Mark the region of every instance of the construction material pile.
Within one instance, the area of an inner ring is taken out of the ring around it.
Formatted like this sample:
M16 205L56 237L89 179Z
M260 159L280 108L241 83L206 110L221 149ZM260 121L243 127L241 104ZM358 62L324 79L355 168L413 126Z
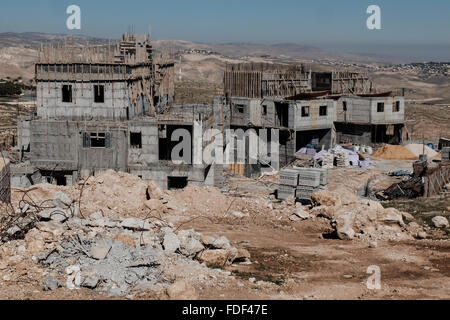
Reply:
M327 169L331 169L335 166L340 167L359 166L363 168L367 168L370 163L370 159L368 155L364 155L359 149L357 151L346 149L341 146L337 145L333 149L327 150L323 150L319 152L314 156L314 160L320 162L323 168Z
M413 169L411 174L406 174L402 180L402 181L393 184L386 189L376 194L376 197L381 200L389 200L399 198L408 198L410 199L425 196L423 197L438 196L442 194L446 194L446 186L450 181L450 166L446 163L437 163L418 160L413 163Z
M71 289L85 288L95 290L109 296L124 296L136 291L148 291L163 293L178 281L183 279L213 287L219 281L227 276L221 271L208 268L219 268L238 262L249 263L250 254L245 250L234 247L225 237L213 236L205 236L193 230L181 230L165 220L162 216L167 207L166 194L156 183L152 182L136 195L144 194L144 206L135 212L142 218L131 216L130 212L120 216L119 201L107 210L93 210L98 203L91 207L84 205L83 195L75 192L76 188L65 188L68 192L59 191L53 192L51 185L41 185L29 190L23 190L20 200L9 206L4 205L1 209L10 219L1 219L1 233L2 249L0 253L0 263L13 266L21 265L28 270L41 270L35 278L43 277L40 282L46 290L53 290L62 286ZM92 178L91 182L111 179L115 176L122 176L125 182L140 178L120 173L107 172L102 175ZM86 179L78 188L87 195L95 188L103 188L101 184L90 185L92 189L86 189ZM15 274L11 268L10 275L4 276L9 279ZM33 276L31 271L27 271L29 278ZM116 192L120 192L116 187L110 186ZM106 194L104 202L109 198ZM151 198L146 200L146 194ZM115 197L109 197L113 202Z
M341 149L337 149L333 151L336 159L336 163L337 167L346 167L350 166L349 155L350 154Z
M320 159L322 160L322 168L327 169L333 169L334 165L334 155L330 153L324 153L321 157Z
M407 148L403 146L397 145L385 145L377 150L373 155L373 157L386 160L417 160L418 157Z
M327 188L328 180L328 174L327 169L307 168L293 167L295 168L282 170L280 173L280 183L278 191L278 199L282 200L286 200L292 197L301 200L310 200L312 195L319 190Z
M439 158L439 153L435 151L428 146L423 144L407 144L405 147L412 153L416 156L416 160L418 157L422 155L426 155L428 159L432 160L435 159Z
M443 148L442 149L442 161L445 162L449 162L450 160L450 147L445 147Z

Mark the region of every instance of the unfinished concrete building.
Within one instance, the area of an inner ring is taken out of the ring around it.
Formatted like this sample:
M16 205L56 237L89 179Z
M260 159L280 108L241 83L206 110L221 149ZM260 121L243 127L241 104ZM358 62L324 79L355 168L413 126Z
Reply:
M155 180L164 188L180 188L192 183L213 185L220 182L219 174L214 175L216 169L201 164L195 165L190 161L184 164L174 164L171 160L172 150L177 143L171 140L172 133L179 128L191 133L190 158L202 152L202 144L193 143L201 138L205 129L212 126L210 119L212 114L210 107L203 105L185 105L181 107L173 104L174 88L173 63L167 56L155 61L149 37L125 34L115 48L77 47L62 46L42 48L36 65L37 115L19 120L19 146L23 162L13 168L13 184L19 187L44 182L62 185L71 185L84 175L94 175L107 169L112 169L136 174L146 180Z
M252 65L244 65L228 66L224 78L224 97L216 98L214 105L215 118L224 132L226 128L246 130L252 128L257 132L261 129L275 129L279 130L279 162L261 162L260 166L247 166L246 174L251 174L256 168L256 172L273 169L277 170L292 161L295 157L296 151L311 144L316 148L332 148L335 139L334 122L335 113L334 108L335 101L326 97L317 98L317 91L323 88L328 89L332 83L331 77L316 76L311 72L306 72L303 66L298 67L279 65ZM270 144L271 137L269 133L267 139ZM270 154L270 150L265 151Z
M393 97L381 94L379 95L373 95L342 97L336 100L336 116L335 123L338 143L351 143L367 145L374 143L389 143L393 144L402 142L404 123L404 111L405 109L403 97Z
M264 128L280 130L280 159L278 163L270 163L269 168L277 170L293 160L297 151L307 146L317 149L331 148L337 143L371 144L377 142L386 142L393 143L400 142L404 125L404 97L392 97L386 94L377 94L367 75L354 72L318 72L306 71L304 67L277 65L245 64L226 67L224 78L224 97L216 98L214 105L215 120L224 132L226 128L246 130L250 128L257 129ZM267 165L263 161L259 170L263 171ZM247 174L251 174L253 167L247 166Z

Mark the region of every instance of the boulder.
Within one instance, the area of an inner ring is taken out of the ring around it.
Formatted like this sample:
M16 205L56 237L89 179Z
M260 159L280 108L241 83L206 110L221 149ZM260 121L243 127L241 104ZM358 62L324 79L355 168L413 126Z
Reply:
M298 207L300 208L296 208L295 216L296 216L302 220L305 220L311 218L312 216L302 208Z
M204 247L200 241L202 236L198 233L193 230L183 230L179 232L178 233L178 238L180 241L180 252L184 255L188 257L192 257L192 258L198 253L203 250L204 250Z
M385 224L397 224L401 226L404 226L403 217L401 212L394 208L388 208L383 210L383 211L379 213L378 218L379 221Z
M150 199L160 200L163 199L164 195L164 193L163 191L157 182L153 181L150 181L147 188L148 195L150 196Z
M205 263L208 267L222 267L226 265L227 264L230 257L230 251L226 249L220 249L216 250L206 250L200 253L197 257L197 258L201 263Z
M447 218L446 218L442 216L437 216L432 219L432 221L433 223L436 228L447 228L449 226L449 222L448 222Z
M353 228L352 228L355 217L355 214L352 212L344 212L346 213L342 214L337 218L336 223L336 231L339 238L339 239L344 240L351 240L355 237L355 232Z
M222 236L223 237L214 237L204 236L201 238L201 242L208 248L213 249L227 249L232 247L229 241L226 237Z
M251 255L248 250L241 248L239 249L237 249L237 253L234 259L234 261L249 260L251 257Z
M428 236L426 232L422 231L420 231L419 233L418 231L417 238L420 239L426 239L427 237Z
M341 227L337 227L336 231L339 238L339 239L344 240L351 240L353 239L355 235L355 231L349 226L347 225L345 225Z
M89 274L84 280L81 285L83 287L91 289L95 289L98 285L100 281L100 277L96 274Z
M163 245L165 252L169 253L173 253L177 251L180 247L180 241L176 234L171 230L168 230L164 232Z
M64 210L69 208L71 206L72 202L72 201L64 192L60 191L59 191L54 194L53 199L54 205L58 208L64 209Z
M415 221L415 220L414 216L406 212L401 212L402 216L403 219L408 223Z
M311 209L310 212L312 215L320 217L324 217L328 219L332 219L334 215L334 214L337 210L335 207L319 206Z
M44 291L52 291L57 289L62 286L61 285L58 279L50 275L44 279L43 286Z
M340 207L342 204L340 196L337 193L328 191L329 190L321 190L315 193L314 193L311 199L312 203L316 206L325 206Z

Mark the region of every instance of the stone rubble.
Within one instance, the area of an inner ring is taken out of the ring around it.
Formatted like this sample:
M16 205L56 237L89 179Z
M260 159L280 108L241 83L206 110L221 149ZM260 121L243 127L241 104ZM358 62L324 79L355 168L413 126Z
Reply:
M47 208L37 213L38 221L25 233L22 253L28 252L33 254L33 261L53 275L48 275L42 283L43 290L56 290L63 286L71 290L82 288L97 290L111 296L124 296L135 290L153 288L166 289L169 298L190 297L196 296L191 286L183 281L173 283L173 275L165 271L175 266L191 266L205 271L210 267L219 268L237 261L249 261L250 255L247 250L234 248L226 237L207 237L193 230L175 230L172 225L163 220L150 218L146 220L133 217L114 217L105 216L99 211L94 212L84 219L74 214L74 204L65 192L59 191L53 195L54 208ZM157 210L165 210L162 201L165 193L153 185L151 195L155 198L149 206ZM21 232L20 226L16 226L10 233ZM23 257L15 256L17 264Z

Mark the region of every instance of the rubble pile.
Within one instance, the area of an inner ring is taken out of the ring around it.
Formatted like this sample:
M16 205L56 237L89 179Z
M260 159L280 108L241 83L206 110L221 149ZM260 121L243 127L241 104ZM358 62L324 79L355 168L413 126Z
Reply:
M418 233L424 233L423 229L414 223L414 217L406 212L401 212L393 208L389 208L385 209L379 202L363 199L351 194L342 194L326 190L322 190L315 193L312 197L312 207L310 208L304 206L296 209L295 215L299 217L299 211L303 212L304 219L312 217L320 217L328 219L331 227L333 231L326 236L343 240L351 240L357 238L368 241L385 240L409 240L418 237Z
M63 287L73 290L83 288L97 290L109 296L123 296L138 290L160 292L166 292L174 282L184 278L205 284L206 279L215 279L222 271L209 268L222 268L233 263L249 263L250 255L245 249L235 248L225 237L205 236L193 230L178 230L164 219L153 216L145 219L131 216L129 212L122 216L118 214L119 208L110 206L108 210L89 211L83 204L86 200L80 196L84 215L80 211L80 201L73 200L64 191L56 191L51 198L36 206L29 205L22 201L18 201L16 225L10 227L0 253L1 262L11 267L30 259L34 262L35 267L42 268L45 276L41 283L44 289L51 290ZM164 203L167 193L152 182L148 187L143 188L143 196L151 199L144 201L146 209L160 216L168 209ZM50 193L44 186L30 191L40 195ZM94 181L115 176L111 172L92 179ZM93 185L93 189L104 189L101 183ZM94 202L89 209L96 208L99 203ZM25 229L22 223L25 218L28 222ZM136 205L139 214L143 208ZM135 179L127 175L125 179ZM112 190L119 191L113 185Z

